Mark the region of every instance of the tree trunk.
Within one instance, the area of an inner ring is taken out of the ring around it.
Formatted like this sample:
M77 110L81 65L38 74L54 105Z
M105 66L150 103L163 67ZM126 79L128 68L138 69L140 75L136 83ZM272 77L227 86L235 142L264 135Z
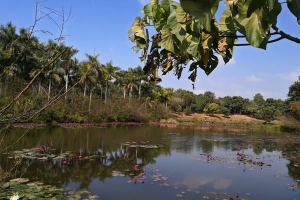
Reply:
M102 97L103 93L102 95L103 91L103 88L101 84L100 85L100 98L102 101L102 98L103 96Z
M48 102L50 100L51 88L51 82L52 82L50 78L48 88Z
M84 85L84 98L86 95L86 91L87 85L85 80Z
M41 80L39 78L38 85L38 96L40 94L41 90Z
M105 94L105 103L107 103L108 99L108 82L106 81Z
M130 86L129 97L129 101L132 97L133 86Z
M139 101L141 98L141 85L142 85L140 80L138 92L139 97Z
M124 100L126 97L126 90L127 89L123 88L123 94Z
M65 77L66 84L65 85L65 104L67 102L67 98L68 84L68 73Z
M89 100L89 113L91 109L92 92L92 88L93 90L91 83L89 89L90 90L89 93L90 91Z

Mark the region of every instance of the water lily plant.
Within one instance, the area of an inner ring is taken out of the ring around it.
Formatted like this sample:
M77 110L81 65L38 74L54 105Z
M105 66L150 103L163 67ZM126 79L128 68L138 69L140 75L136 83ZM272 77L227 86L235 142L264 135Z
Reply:
M13 196L11 196L10 200L18 200L20 198L18 194L19 193L14 193Z

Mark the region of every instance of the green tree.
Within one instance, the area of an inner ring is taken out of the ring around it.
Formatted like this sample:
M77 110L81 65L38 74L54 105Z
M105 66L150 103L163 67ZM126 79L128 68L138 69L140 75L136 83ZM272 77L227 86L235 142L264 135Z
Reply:
M103 68L103 79L105 86L105 103L107 103L109 101L110 97L110 92L111 84L112 84L114 80L118 79L118 73L120 70L120 68L112 65L114 64L112 62L113 61L108 62L104 65L102 66Z
M60 66L60 62L61 61L57 60L50 66L47 69L45 73L45 77L48 81L48 100L50 100L51 94L51 87L53 83L55 83L60 84L62 80L62 77L64 73L64 69Z
M205 107L203 111L209 115L211 115L216 114L221 112L220 107L217 103L211 103L209 104Z
M277 18L280 14L282 9L282 5L286 6L290 11L299 21L300 17L299 0L288 0L286 4L282 4L277 0L249 0L245 1L237 0L224 0L226 7L221 16L217 21L215 14L220 12L220 0L209 0L205 1L197 0L180 0L180 3L169 0L153 0L148 4L143 7L143 17L136 17L128 32L130 40L135 44L134 49L137 51L142 50L140 59L145 62L144 71L155 77L153 80L159 79L157 71L159 67L163 75L172 70L179 79L185 66L189 64L188 69L190 73L189 79L194 82L196 79L198 70L201 69L208 75L218 66L218 58L216 54L220 55L226 64L233 56L234 50L234 46L240 46L251 45L257 48L266 49L268 43L276 42L280 40L286 39L300 44L300 39L292 36L286 33L277 26ZM245 38L248 43L244 44L238 44L238 38ZM151 27L151 31L147 30ZM150 32L154 34L149 35Z
M262 113L261 119L265 121L265 123L269 123L274 120L275 120L276 114L276 108L273 106L267 106L263 108Z
M297 81L296 81L289 87L289 91L287 95L288 97L288 99L291 103L292 102L300 101L300 76L299 76Z
M139 100L141 99L142 91L142 84L147 81L147 77L144 72L141 66L137 66L139 67L134 68L136 79L137 77L138 85L138 92Z
M69 48L68 48L66 52L62 55L62 67L63 67L65 71L64 75L65 85L65 92L69 91L68 90L69 80L70 75L72 75L72 73L75 67L77 67L78 63L77 59L72 57L79 51L77 49ZM67 98L67 92L65 95L65 101Z
M90 112L93 87L96 83L99 75L97 68L97 65L95 65L94 59L98 57L100 55L92 56L86 53L86 55L88 58L88 60L81 63L79 68L80 78L80 83L83 84L84 88L84 96L85 98L87 88L88 86L89 92L89 107L88 109Z

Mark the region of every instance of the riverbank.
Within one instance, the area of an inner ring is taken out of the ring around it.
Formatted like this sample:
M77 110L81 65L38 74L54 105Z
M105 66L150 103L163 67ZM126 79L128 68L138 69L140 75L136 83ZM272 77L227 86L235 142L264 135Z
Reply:
M261 120L244 115L233 115L226 117L221 114L210 115L195 113L190 115L186 115L183 113L173 113L170 119L165 120L161 120L158 122L152 122L152 124L157 124L167 126L176 126L180 125L187 126L193 126L194 128L203 129L225 130L229 130L238 132L243 131L241 132L248 131L256 131L256 130L268 132L299 132L300 128L297 122L292 119L285 117L280 117L276 120L275 120L270 123L266 123L262 120Z
M70 128L85 127L103 127L120 125L135 126L139 126L147 124L154 125L173 127L178 126L192 126L193 128L202 129L227 130L238 132L260 131L271 132L299 132L300 128L297 122L292 119L284 117L281 117L275 120L270 123L264 123L264 121L244 115L233 115L226 117L221 114L210 115L195 113L190 115L186 115L183 113L171 113L170 118L157 121L152 121L148 123L132 122L113 122L91 123L86 122L84 123L60 123L53 121L47 124L41 123L20 123L14 124L14 127L18 127L29 128L33 127L36 128L40 128L46 126L59 126L70 129Z

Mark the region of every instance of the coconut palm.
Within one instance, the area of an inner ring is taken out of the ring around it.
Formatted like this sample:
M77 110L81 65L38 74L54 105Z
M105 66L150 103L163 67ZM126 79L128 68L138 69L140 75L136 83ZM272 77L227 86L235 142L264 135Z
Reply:
M134 68L135 75L138 82L138 94L139 100L141 99L142 91L142 86L143 82L146 82L147 81L147 77L141 66L136 66L138 67Z
M128 70L128 74L127 72L126 77L128 81L127 89L128 87L129 91L129 101L132 97L133 89L139 90L138 89L138 80L136 75L134 69L130 68Z
M175 89L171 88L162 88L162 90L160 96L161 100L165 103L166 109L168 106L168 102L172 99L173 95L173 90Z
M19 38L18 34L16 32L16 26L14 26L10 21L8 24L0 26L0 64L1 68L0 70L1 74L1 78L4 74L6 76L5 83L5 87L7 90L9 83L8 85L9 77L12 77L14 73L18 71L18 68L16 64L12 66L14 59L15 54L16 55L19 50L20 46L18 42L18 38Z
M61 64L59 60L56 60L53 64L46 69L45 73L45 77L48 81L48 100L50 100L51 92L51 87L53 83L61 84L62 78L64 74L64 70L61 66L60 64Z
M112 62L113 61L108 62L104 65L103 66L103 79L105 86L105 102L106 104L109 100L110 96L110 92L111 84L112 84L114 80L118 79L118 73L120 70L120 68L112 65L114 64Z
M72 68L75 68L78 63L77 59L76 58L72 58L78 51L77 49L69 48L68 48L66 52L62 55L62 65L65 71L64 75L65 85L65 93L66 91L65 97L65 101L67 98L67 94L69 81L69 77L71 74L73 70Z
M99 76L99 73L97 69L98 68L100 64L97 59L99 55L92 56L88 54L85 55L88 57L88 60L81 63L80 67L79 69L81 78L80 82L84 85L84 98L86 94L87 87L89 87L89 110L90 112L93 87L96 83Z

